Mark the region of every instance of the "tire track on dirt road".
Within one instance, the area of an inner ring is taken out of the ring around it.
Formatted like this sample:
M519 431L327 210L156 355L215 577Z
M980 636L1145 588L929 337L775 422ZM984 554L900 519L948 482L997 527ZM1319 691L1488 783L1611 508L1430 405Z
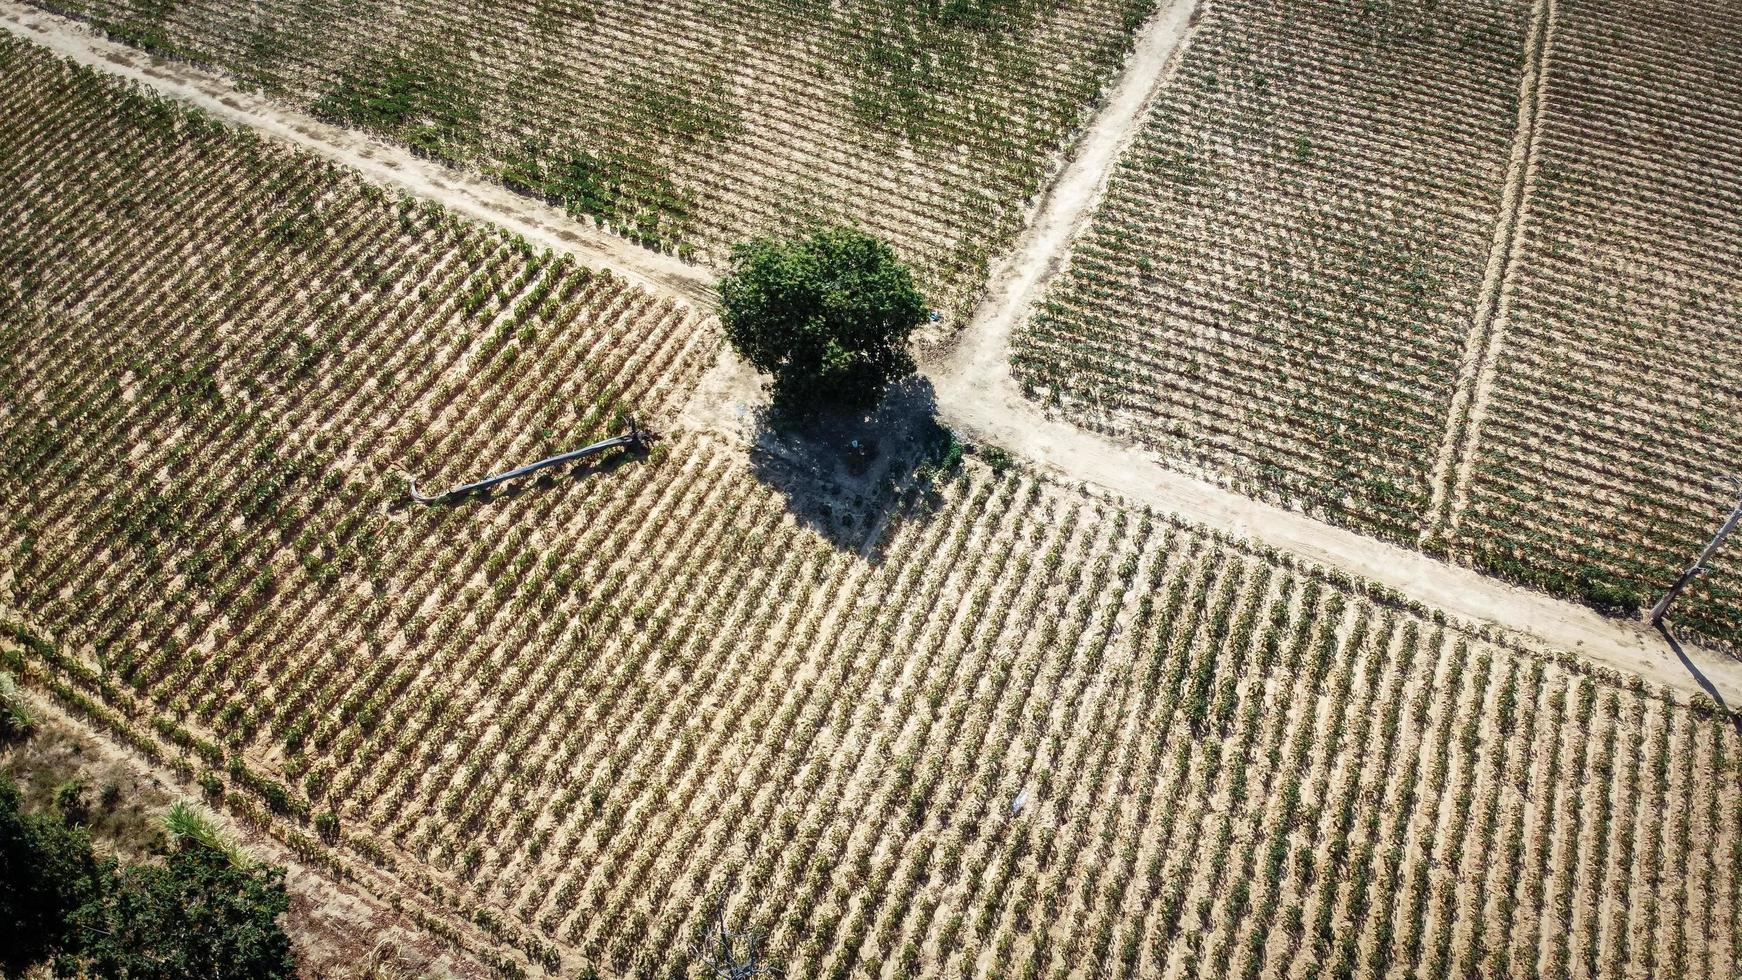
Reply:
M1544 650L1566 651L1603 667L1630 673L1685 694L1715 693L1731 706L1742 706L1742 662L1693 649L1678 655L1661 637L1634 624L1606 619L1588 608L1506 584L1459 566L1248 498L1167 468L1157 455L1059 421L1022 395L1009 370L1009 339L1066 261L1076 234L1089 219L1118 158L1134 136L1193 31L1196 0L1171 0L1141 28L1132 53L1056 181L1037 201L1028 226L1012 250L994 264L985 299L949 350L924 358L942 420L987 443L1002 446L1058 480L1091 485L1124 499L1390 587L1403 596L1473 623L1490 624L1520 643ZM140 82L151 89L359 170L368 177L496 225L703 309L712 305L713 273L611 236L481 178L463 175L361 134L332 127L239 90L217 75L159 60L101 37L81 24L25 7L16 0L0 0L0 27L94 68ZM743 397L714 397L697 417L695 398L685 417L740 438ZM728 353L697 389L706 391L713 375L744 375L746 370Z
M1511 307L1507 286L1520 257L1530 186L1537 169L1537 149L1556 11L1555 0L1537 0L1526 41L1519 93L1517 126L1491 252L1476 305L1448 415L1448 426L1434 466L1430 501L1420 540L1423 545L1445 544L1466 505L1473 466Z
M224 121L276 139L359 172L375 182L442 205L474 219L498 225L537 246L570 253L593 267L606 269L652 292L675 296L693 306L712 307L714 273L635 244L518 193L481 175L463 172L413 154L409 149L355 130L334 126L268 98L243 92L226 76L183 63L168 61L108 39L86 24L37 9L16 0L0 0L0 28L85 66L142 84L152 92L196 107Z

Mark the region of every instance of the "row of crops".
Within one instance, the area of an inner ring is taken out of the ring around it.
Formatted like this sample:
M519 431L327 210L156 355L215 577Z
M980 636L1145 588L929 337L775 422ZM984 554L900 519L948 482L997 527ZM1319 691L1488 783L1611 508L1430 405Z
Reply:
M879 538L848 548L807 528L734 446L670 422L712 345L712 323L481 227L378 193L348 174L208 123L12 41L0 52L0 360L0 603L26 620L0 637L25 674L332 871L395 897L434 932L578 974L675 976L708 897L733 879L732 925L760 931L789 976L1114 976L1732 976L1742 965L1742 734L1706 710L1504 646L1386 594L1065 486L972 463L946 482L899 497ZM437 484L590 437L624 407L665 422L667 440L648 459L459 508L396 507L401 464Z
M1736 498L1728 479L1742 471L1742 225L1735 220L1742 193L1742 53L1734 44L1742 19L1735 5L1558 1L1538 162L1523 225L1527 246L1509 282L1509 306L1494 383L1455 544L1483 568L1622 608L1648 605L1700 549ZM1742 549L1731 546L1677 605L1677 621L1724 640L1742 639Z
M113 36L160 53L209 65L328 118L382 132L436 158L477 167L652 246L710 261L750 234L788 230L811 219L852 220L898 244L944 307L965 300L978 288L988 256L1013 237L1026 201L1122 56L1155 0L952 0L946 3L864 0L842 3L782 0L549 0L308 3L304 0L44 0L43 7L90 19Z
M1612 2L1290 3L1235 0L1213 4L1043 307L1017 337L1014 369L1031 394L1085 424L1155 447L1176 464L1241 489L1404 544L1421 542L1486 570L1627 615L1649 605L1702 546L1733 499L1721 476L1742 466L1737 434L1738 229L1729 217L1742 190L1733 165L1742 110L1733 38L1739 22L1723 5L1616 4ZM1723 645L1742 639L1742 566L1732 554L1696 585L1677 611L1681 625ZM1518 202L1502 199L1518 126L1530 141ZM1518 232L1497 241L1496 225L1514 221Z

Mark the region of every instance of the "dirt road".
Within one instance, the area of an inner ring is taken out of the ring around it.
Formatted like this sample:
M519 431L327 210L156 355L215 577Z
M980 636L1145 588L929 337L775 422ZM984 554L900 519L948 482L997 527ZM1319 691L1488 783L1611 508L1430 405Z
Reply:
M1154 455L1051 418L1021 394L1008 369L1009 337L1068 258L1073 235L1090 216L1108 174L1192 31L1193 0L1175 0L1146 24L1124 69L1064 171L1040 202L1016 248L993 267L987 296L952 349L926 363L943 420L982 441L1002 446L1056 477L1097 486L1124 498L1384 584L1408 597L1466 620L1492 625L1535 647L1566 651L1686 694L1705 693L1742 707L1742 662L1690 648L1681 654L1655 632L1401 548L1244 497L1166 468ZM698 306L710 302L712 273L625 242L478 177L462 175L368 136L330 126L274 103L240 93L220 76L158 60L95 35L82 25L43 13L12 0L0 0L0 27L97 68L142 82L156 90L359 170L374 179L489 222Z
M1519 92L1518 121L1491 250L1448 415L1447 430L1433 470L1431 499L1421 541L1443 540L1456 528L1467 501L1482 428L1510 315L1511 295L1507 288L1513 270L1521 263L1529 193L1536 177L1538 140L1548 79L1555 15L1554 0L1538 0L1528 35Z

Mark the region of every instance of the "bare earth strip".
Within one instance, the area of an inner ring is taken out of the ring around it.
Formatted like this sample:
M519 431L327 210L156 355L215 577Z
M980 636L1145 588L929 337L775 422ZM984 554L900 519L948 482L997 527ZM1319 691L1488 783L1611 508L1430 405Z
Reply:
M713 273L622 239L516 193L484 177L465 174L358 131L334 126L259 96L242 92L226 77L185 64L167 61L105 38L84 24L35 9L15 0L0 0L0 27L83 65L143 84L162 95L193 105L223 120L293 144L305 150L363 173L367 178L420 198L438 201L455 212L500 226L540 247L569 252L590 266L609 270L638 285L663 294L674 294L695 305L711 302Z
M1527 41L1518 99L1518 121L1491 252L1467 340L1458 381L1448 415L1448 426L1434 469L1432 495L1422 537L1424 543L1445 537L1466 503L1471 472L1508 313L1506 282L1519 256L1530 185L1536 170L1537 134L1542 113L1555 15L1554 0L1537 0Z
M1191 33L1193 2L1176 0L1142 28L1133 53L1068 165L1042 201L1015 250L995 264L986 300L963 330L957 347L927 363L942 419L980 439L1006 448L1060 479L1093 485L1127 499L1383 584L1411 599L1461 618L1494 625L1518 641L1578 655L1595 664L1635 675L1685 694L1713 693L1730 705L1742 705L1742 664L1689 648L1685 663L1661 637L1633 624L1613 621L1584 608L1230 492L1166 468L1155 455L1050 418L1022 395L1008 368L1009 339L1067 258L1070 243L1100 197L1107 174L1144 115L1149 99ZM0 27L90 66L141 82L161 93L354 168L383 183L506 228L538 244L569 252L588 264L613 270L634 283L704 306L710 304L712 273L628 243L482 179L461 175L358 133L339 129L241 92L219 76L156 59L96 35L83 25L0 0Z

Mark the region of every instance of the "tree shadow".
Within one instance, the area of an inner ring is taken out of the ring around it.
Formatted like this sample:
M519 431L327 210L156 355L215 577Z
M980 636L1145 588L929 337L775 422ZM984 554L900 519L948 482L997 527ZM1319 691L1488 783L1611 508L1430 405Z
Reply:
M1742 735L1742 714L1737 713L1728 703L1719 689L1698 667L1687 655L1683 648L1666 623L1660 621L1653 627L1665 639L1683 666L1712 700L1716 703L1738 733Z
M828 413L801 422L780 418L766 405L755 410L749 467L756 478L782 494L788 512L840 549L856 551L872 562L880 560L878 544L891 515L909 493L930 484L925 474L950 464L953 446L959 461L959 447L952 432L938 420L934 390L929 380L915 375L893 385L880 403L869 411ZM924 494L918 501L921 507L936 505L935 494Z

